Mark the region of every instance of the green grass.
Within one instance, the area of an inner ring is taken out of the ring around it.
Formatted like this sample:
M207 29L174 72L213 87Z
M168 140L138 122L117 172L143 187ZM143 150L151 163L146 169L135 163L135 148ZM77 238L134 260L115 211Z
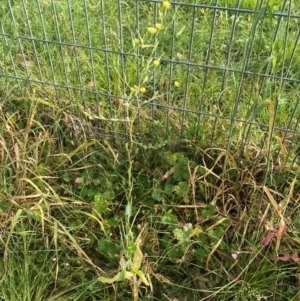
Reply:
M135 1L88 1L85 6L74 2L69 8L67 1L26 2L26 12L19 1L5 1L0 4L1 32L0 66L4 75L0 80L1 109L0 114L0 300L223 300L299 300L299 172L298 162L294 160L300 139L292 131L285 134L284 129L297 130L299 111L298 104L299 84L284 81L282 76L299 79L299 47L294 51L298 30L297 19L284 17L277 28L282 1L241 1L239 16L235 18L236 1L219 1L217 5L230 10L213 10L216 1L204 1L194 10L192 5L173 5L167 10L152 1ZM294 1L288 1L283 11L291 16L299 14L300 6ZM164 27L152 36L146 29L160 22ZM153 58L161 60L159 66L153 66ZM229 71L225 74L223 69L227 63ZM247 11L256 9L259 13L253 14ZM233 24L236 28L231 40ZM265 10L260 5L268 5Z

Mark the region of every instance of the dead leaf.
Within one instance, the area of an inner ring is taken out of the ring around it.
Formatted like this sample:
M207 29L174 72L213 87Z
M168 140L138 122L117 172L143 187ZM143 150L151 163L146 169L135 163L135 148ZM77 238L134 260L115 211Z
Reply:
M154 177L158 177L160 178L162 177L161 173L158 172L150 169L150 168L147 167L138 162L134 162L134 165L139 168L142 169L148 173L154 176Z
M180 61L186 60L186 58L184 57L185 56L180 53L178 51L176 55L177 57Z
M282 256L278 256L274 259L274 263L277 263L278 261L282 261L286 262L290 260L291 258L291 257L288 253L284 253L284 255Z
M279 225L279 228L276 234L277 239L276 243L276 247L275 248L276 253L278 253L278 252L280 245L281 240L284 233L286 229L286 223L282 217Z
M75 179L75 183L78 184L82 183L84 180L83 178L79 177Z
M238 251L236 251L232 253L232 258L235 260L237 260L238 256L240 252Z
M137 241L136 244L136 250L133 257L133 266L134 270L139 270L141 266L143 258L143 255L139 246L139 241Z
M120 272L115 275L115 276L111 278L107 277L102 277L104 276L99 277L98 280L99 281L103 283L111 284L118 281L123 281L121 280L127 279L131 281L134 277L133 273L126 271L120 271Z
M87 83L87 87L94 87L95 85L94 81L91 81Z
M176 165L169 170L162 176L160 180L164 180L166 179L175 172L178 168L182 166L181 164L177 165Z
M291 255L291 259L295 262L300 262L300 259L297 252L294 252L292 256Z
M261 240L261 245L264 246L268 246L270 243L272 239L275 235L276 234L272 233L268 235Z
M276 211L278 215L278 216L282 218L282 212L280 207L277 202L276 202L269 189L267 186L263 186L263 189L267 196L273 207Z

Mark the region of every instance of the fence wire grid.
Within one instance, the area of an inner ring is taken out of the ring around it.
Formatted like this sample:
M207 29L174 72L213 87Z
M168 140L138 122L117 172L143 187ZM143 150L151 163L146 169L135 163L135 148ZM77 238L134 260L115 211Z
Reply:
M3 0L1 4L1 74L1 89L3 107L10 107L13 101L33 99L45 110L64 110L77 118L84 119L84 126L93 131L102 132L112 136L128 134L128 120L133 118L133 133L135 137L151 139L185 139L204 142L208 145L228 145L233 142L242 147L255 141L263 141L270 129L281 145L291 145L296 149L298 143L300 110L299 106L300 60L299 37L300 2L289 0L250 1L244 0L210 0L177 2L138 0L107 0L103 1L89 0L75 1L63 0Z

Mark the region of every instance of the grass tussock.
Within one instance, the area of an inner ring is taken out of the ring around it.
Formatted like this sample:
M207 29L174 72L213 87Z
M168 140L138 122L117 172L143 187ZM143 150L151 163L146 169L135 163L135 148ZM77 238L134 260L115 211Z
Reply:
M46 126L40 119L45 117L37 112L26 117L25 109L13 112L1 112L2 129L1 138L2 151L1 158L1 218L2 294L6 300L18 299L29 300L66 300L70 298L88 300L104 298L110 300L141 298L157 300L172 298L199 300L225 300L234 298L266 298L286 300L297 297L299 282L299 185L297 175L297 166L291 169L286 154L270 159L263 145L252 143L246 146L241 155L240 148L227 150L220 147L203 148L194 141L182 141L182 143L142 144L133 139L123 143L111 143L101 137L88 138L90 134L78 135L76 140L64 122L67 113L51 111L48 116L52 123Z

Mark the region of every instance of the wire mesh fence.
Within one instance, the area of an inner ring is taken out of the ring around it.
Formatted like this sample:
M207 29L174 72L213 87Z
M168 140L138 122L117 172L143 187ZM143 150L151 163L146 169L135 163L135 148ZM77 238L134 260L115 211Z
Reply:
M113 0L99 1L93 0L71 1L48 0L20 1L4 0L1 4L1 41L3 46L1 50L1 90L3 107L18 106L19 101L35 102L43 113L53 110L67 113L72 125L76 127L76 117L84 128L113 137L128 134L128 120L132 121L133 135L137 137L158 140L180 140L184 139L202 142L207 145L221 145L228 147L234 144L241 148L254 142L263 145L268 136L275 150L280 151L297 147L299 132L299 72L300 64L299 35L300 4L291 0L247 1L243 0L161 1L139 0Z

